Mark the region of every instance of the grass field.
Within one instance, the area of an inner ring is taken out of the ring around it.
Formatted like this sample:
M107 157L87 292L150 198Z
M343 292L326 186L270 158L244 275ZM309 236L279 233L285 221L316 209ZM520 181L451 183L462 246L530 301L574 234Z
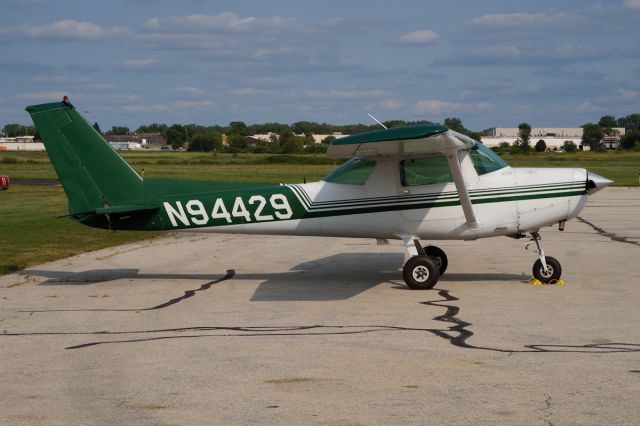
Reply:
M144 168L146 178L154 178L260 182L297 182L318 180L335 168L338 162L326 158L325 154L286 156L276 156L264 154L240 154L236 156L229 154L214 155L203 153L144 151L140 152L123 152L123 156L138 173ZM503 158L513 167L582 167L614 180L614 186L639 186L638 173L640 173L640 152L628 152L613 151L604 153L588 152L566 153L552 153L520 155L504 154ZM56 175L45 152L0 152L0 174L6 174L15 179L55 179Z
M13 185L9 191L0 191L0 274L16 271L32 265L92 250L158 236L163 233L123 232L112 232L85 227L67 218L56 218L67 213L66 198L60 186L50 187ZM304 155L292 157L278 157L249 154L242 155L162 152L124 152L123 155L136 171L145 170L145 177L153 178L288 183L319 180L336 167L337 162L328 159L323 155ZM584 152L576 153L513 155L507 154L502 157L514 167L583 167L614 180L616 186L638 186L638 174L640 170L640 152L611 152L599 153ZM33 152L0 152L0 174L7 174L13 179L57 179L56 175L45 153Z

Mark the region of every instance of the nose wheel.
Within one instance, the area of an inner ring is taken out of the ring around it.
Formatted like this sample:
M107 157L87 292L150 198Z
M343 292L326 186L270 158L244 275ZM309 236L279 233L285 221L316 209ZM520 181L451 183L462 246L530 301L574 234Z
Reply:
M535 242L539 256L539 259L534 263L532 272L534 277L542 283L547 284L554 282L560 279L562 272L561 263L556 259L549 256L545 256L544 251L542 247L540 235L536 232L531 233L531 242Z

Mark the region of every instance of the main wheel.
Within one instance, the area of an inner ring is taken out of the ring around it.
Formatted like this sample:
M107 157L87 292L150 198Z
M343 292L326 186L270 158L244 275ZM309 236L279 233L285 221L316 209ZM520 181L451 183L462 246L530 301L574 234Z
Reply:
M547 270L545 271L542 264L541 260L539 259L534 263L533 268L533 274L535 278L542 282L546 284L550 283L551 281L560 279L562 271L561 266L559 261L552 257L546 256L545 258L547 266Z
M448 264L448 260L446 255L444 251L438 247L434 246L426 246L424 248L426 255L434 259L439 270L439 275L443 275L447 268Z
M403 268L403 277L405 282L411 289L424 290L433 288L436 284L440 276L437 264L433 258L423 255L418 255L410 258L405 264Z

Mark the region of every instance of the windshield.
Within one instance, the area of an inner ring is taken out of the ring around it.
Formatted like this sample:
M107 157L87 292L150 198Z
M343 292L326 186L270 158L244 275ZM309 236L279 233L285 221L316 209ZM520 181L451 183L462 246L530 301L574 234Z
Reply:
M364 185L376 165L376 161L372 160L357 158L352 158L327 176L323 180L330 183L356 185Z
M474 146L467 151L478 174L479 175L483 175L509 166L506 162L490 149L477 141Z

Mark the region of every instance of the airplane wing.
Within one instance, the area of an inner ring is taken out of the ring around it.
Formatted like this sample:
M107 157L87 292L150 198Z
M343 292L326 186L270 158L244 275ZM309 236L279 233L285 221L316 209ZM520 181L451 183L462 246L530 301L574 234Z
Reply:
M354 135L337 139L331 142L326 155L331 158L343 158L355 156L360 157L399 156L434 153L452 149L458 150L472 147L476 143L471 139L454 131L450 131L447 127L437 124L426 124L373 131Z
M332 158L359 157L397 157L407 155L416 155L440 152L446 155L452 175L466 220L467 228L476 229L480 226L470 199L467 186L462 171L460 161L456 152L460 150L473 147L476 143L473 139L438 124L425 124L367 132L334 140L328 148L327 155Z

